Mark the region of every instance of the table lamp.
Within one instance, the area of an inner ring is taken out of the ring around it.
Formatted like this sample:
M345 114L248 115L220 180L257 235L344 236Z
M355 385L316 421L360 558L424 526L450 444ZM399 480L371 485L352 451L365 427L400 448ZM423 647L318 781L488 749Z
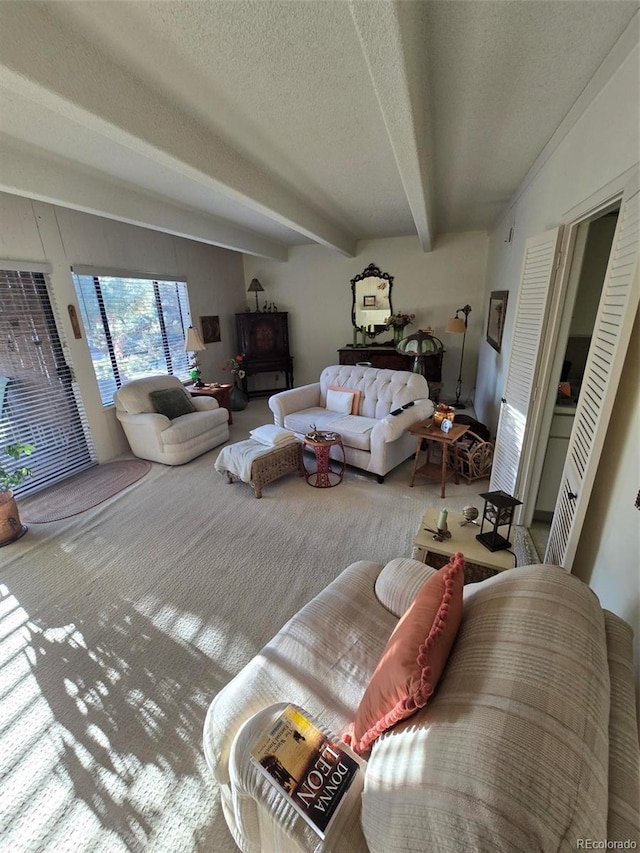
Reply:
M461 391L462 387L462 374L464 351L468 321L468 316L472 309L467 303L464 307L456 310L455 317L450 319L447 323L446 332L458 334L463 334L463 338L459 371L456 387L456 399L451 405L457 409L465 408L465 404L460 402ZM460 312L464 314L464 320L458 316Z
M419 331L402 339L396 346L396 351L405 355L413 356L412 372L425 375L425 359L443 351L444 349L442 342L434 335L429 331L419 330Z
M247 291L255 294L256 304L256 312L260 311L259 310L258 301L258 293L265 291L261 284L257 278L253 278L250 283Z
M190 374L194 387L200 388L205 386L201 379L201 373L198 362L197 352L204 351L206 347L198 330L189 325L185 335L185 352L191 352L192 354L190 369Z

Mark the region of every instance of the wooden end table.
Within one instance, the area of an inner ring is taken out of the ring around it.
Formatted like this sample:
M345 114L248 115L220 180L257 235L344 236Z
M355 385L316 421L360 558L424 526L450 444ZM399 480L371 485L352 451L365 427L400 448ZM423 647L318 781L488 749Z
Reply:
M449 432L445 433L430 420L411 426L408 431L417 437L417 444L410 486L413 487L417 474L441 482L441 498L445 498L445 485L448 479L453 475L455 483L459 484L458 473L457 442L468 429L467 425L454 423ZM441 456L439 463L431 462L431 444L439 444ZM426 449L426 460L423 465L419 465L420 454L424 440L427 442ZM449 455L448 450L450 446L453 450L454 464L451 468L448 463Z
M184 387L190 395L194 397L199 396L207 396L215 398L218 402L221 408L226 408L228 412L228 425L233 423L232 417L230 393L233 384L222 384L217 387L213 387L210 385L205 385L201 388L197 388L193 384L189 384Z
M459 551L465 555L465 583L479 581L515 566L514 556L506 550L491 552L475 538L480 531L480 526L474 523L460 524L464 519L460 513L448 512L447 526L452 535L442 541L434 540L432 530L436 529L441 508L433 507L426 511L413 542L413 558L439 569L447 563L452 555Z
M344 447L340 435L334 434L333 438L312 438L306 435L302 442L303 453L306 448L313 450L316 461L316 470L311 473L305 467L305 475L307 483L317 488L329 488L337 485L343 480L346 464ZM332 471L330 465L330 451L333 446L339 447L342 453L341 469L337 472Z

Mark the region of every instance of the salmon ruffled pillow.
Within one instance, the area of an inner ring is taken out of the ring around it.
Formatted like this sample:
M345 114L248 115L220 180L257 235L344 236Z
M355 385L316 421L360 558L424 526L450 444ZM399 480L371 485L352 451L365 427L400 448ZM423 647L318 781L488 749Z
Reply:
M462 619L462 597L464 582L464 558L462 553L456 553L445 567L430 576L398 623L391 636L357 710L355 720L347 737L354 751L359 754L366 753L376 739L398 722L410 716L427 703L444 669Z

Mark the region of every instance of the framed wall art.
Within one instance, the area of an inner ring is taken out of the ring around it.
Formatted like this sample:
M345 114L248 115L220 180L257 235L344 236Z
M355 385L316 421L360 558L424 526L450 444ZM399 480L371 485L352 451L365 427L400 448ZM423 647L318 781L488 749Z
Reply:
M365 295L363 298L363 308L376 308L376 295Z
M200 316L203 341L207 344L221 341L220 330L219 316Z
M508 291L493 291L490 296L489 308L486 337L487 341L497 352L501 351L502 338L506 313L508 295Z

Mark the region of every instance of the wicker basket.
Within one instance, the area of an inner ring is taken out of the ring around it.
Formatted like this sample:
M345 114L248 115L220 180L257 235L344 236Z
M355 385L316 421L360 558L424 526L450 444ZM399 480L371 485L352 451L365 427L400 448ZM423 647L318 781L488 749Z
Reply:
M469 429L457 443L458 474L464 478L468 484L475 480L486 478L490 476L493 461L494 445L492 441L485 441ZM449 447L449 463L452 468L455 463L453 448Z

